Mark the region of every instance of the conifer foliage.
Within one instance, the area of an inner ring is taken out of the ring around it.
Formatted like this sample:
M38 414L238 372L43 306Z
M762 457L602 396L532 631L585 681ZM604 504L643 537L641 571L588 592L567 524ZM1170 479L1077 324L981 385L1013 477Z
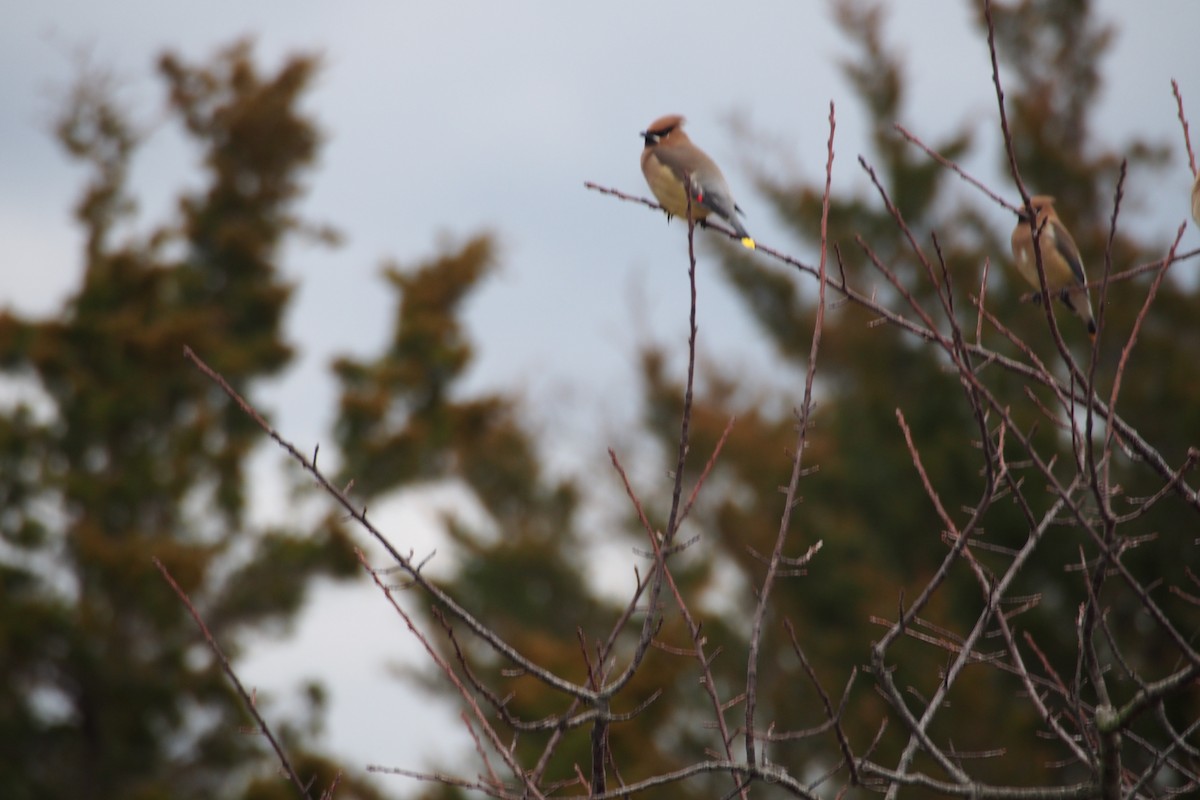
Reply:
M258 441L257 429L232 401L180 357L186 344L198 350L246 395L287 367L293 353L281 325L292 291L280 274L280 249L301 230L292 209L319 148L319 131L297 107L319 64L309 56L291 57L274 72L263 72L243 42L198 65L167 54L159 65L172 119L180 122L203 163L198 187L182 195L176 216L140 233L128 177L141 140L130 111L119 106L113 85L85 74L57 120L56 132L65 149L88 168L87 184L75 212L86 238L79 284L58 313L40 319L0 312L0 365L20 398L0 415L0 499L5 556L0 571L0 792L7 798L211 797L227 794L263 765L260 740L236 732L247 719L213 656L199 644L194 624L150 561L157 556L192 597L229 654L237 654L243 636L266 623L286 623L300 608L312 576L352 576L357 564L339 527L314 537L306 531L254 528L246 523L247 458Z

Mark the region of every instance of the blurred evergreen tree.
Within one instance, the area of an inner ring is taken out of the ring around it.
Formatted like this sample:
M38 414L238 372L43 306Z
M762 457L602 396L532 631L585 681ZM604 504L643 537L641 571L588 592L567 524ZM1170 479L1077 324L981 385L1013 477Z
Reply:
M445 588L467 609L486 622L520 652L573 682L587 680L578 632L584 632L590 649L605 636L620 610L590 594L589 569L578 521L579 490L572 482L553 478L541 464L534 433L524 427L513 399L496 394L465 398L458 387L475 353L457 318L464 300L495 267L495 245L488 235L480 235L412 267L390 266L384 276L399 295L393 336L380 355L367 359L339 358L333 367L343 387L336 435L345 460L342 481L354 480L354 492L368 498L425 482L455 481L470 491L488 515L484 528L472 526L460 515L448 515L445 526L455 546L452 570ZM466 634L457 638L478 677L490 685L504 685L514 693L505 707L515 718L530 721L566 711L568 701L529 676L505 678L509 667ZM546 772L550 780L571 779L575 764L589 764L587 732L570 734ZM662 762L647 757L657 748L646 738L646 752L622 748L616 756L623 769ZM548 735L521 735L516 752L526 761L535 761ZM644 699L657 688L663 674L638 678L630 694ZM434 675L427 686L443 693L451 688ZM451 796L455 791L440 786L427 796ZM443 637L448 660L458 663Z
M321 143L315 124L297 108L319 65L312 56L293 56L272 73L257 68L249 43L238 43L199 65L165 54L158 69L170 93L169 111L202 154L203 184L181 197L175 219L143 236L132 232L134 206L127 179L140 137L110 84L95 74L83 75L57 121L56 134L69 153L89 166L90 178L75 212L86 238L80 282L60 311L43 319L0 312L0 370L19 398L0 412L0 526L4 552L0 575L0 781L5 798L203 798L232 795L256 774L262 776L249 796L266 797L264 787L280 781L264 740L238 731L249 719L191 619L150 561L156 555L190 594L229 657L236 659L248 633L293 619L314 576L350 577L358 571L349 542L341 528L319 536L248 524L246 461L262 435L229 398L181 357L188 344L247 397L289 364L293 353L281 326L292 291L279 271L280 251L304 226L291 212ZM328 780L303 725L285 725L282 730L302 769ZM375 797L369 787L344 780L341 797ZM323 695L315 689L309 698L312 723L319 723Z
M868 644L884 632L871 618L895 619L899 603L911 600L941 562L948 545L937 534L943 527L920 484L894 414L902 409L931 480L947 508L965 520L984 487L977 428L956 374L940 352L852 304L832 306L825 319L819 362L817 405L804 462L818 469L800 483L803 502L793 518L792 554L821 538L824 548L806 575L778 586L766 640L760 724L783 732L819 725L825 714L783 637L782 620L790 619L827 689L836 698L853 668L868 664ZM1089 3L1022 2L995 9L997 40L1017 157L1030 193L1053 193L1077 240L1093 281L1101 277L1119 165L1126 158L1134 172L1163 165L1164 147L1141 141L1115 143L1092 136L1090 116L1102 85L1100 65L1113 33ZM1012 269L1008 227L995 229L980 196L894 131L894 122L923 135L923 125L904 121L905 80L900 59L883 45L884 4L836 0L835 17L856 51L842 65L871 121L871 153L866 157L936 271L935 235L950 275L959 323L973 336L976 314L968 295L977 297L985 263L990 261L987 307L1051 363L1059 360L1040 308L1017 300L1030 290ZM731 415L738 424L719 466L728 482L694 518L715 546L711 561L736 564L748 587L760 585L783 506L778 487L786 473L801 383L790 398L748 385L745 376L708 363L710 374L693 419L693 452L708 453ZM1188 445L1196 442L1200 387L1189 364L1200 351L1190 316L1197 303L1195 282L1167 281L1125 377L1119 409L1177 467ZM1004 741L1005 757L973 762L973 773L999 783L1019 773L1024 782L1073 778L1056 765L1064 752L1039 735L1040 723L1020 696L1019 681L996 668L971 667L951 695L953 707L935 730L965 752L987 750ZM911 319L914 315L856 244L858 235L948 332L930 277L876 193L866 197L832 196L829 227L831 276L843 267L851 285ZM782 274L779 265L725 247L722 269L778 353L796 370L807 366L817 286L811 277ZM1079 574L1067 571L1092 544L1084 532L1069 528L1042 547L1020 582L1025 595L1041 594L1048 614L1026 613L1019 619L1064 675L1074 670L1075 642L1061 615L1086 597ZM1147 583L1187 584L1184 563L1173 555L1192 541L1189 526L1179 524L1180 501L1171 497L1137 527L1175 542L1131 561ZM1101 339L1097 385L1106 401L1118 358L1150 282L1150 275L1111 287ZM1059 452L1061 476L1074 468L1068 445L1025 394L1025 381L992 366L980 374L1045 452ZM763 174L759 186L803 242L818 246L823 185ZM664 354L652 348L643 355L649 422L668 461L674 452L682 387L662 369ZM924 616L945 630L962 631L974 621L983 602L965 567L954 575ZM909 641L890 653L897 683L926 698L935 689L947 651ZM1114 271L1163 257L1170 242L1140 241L1127 200L1112 250ZM770 755L797 774L813 773L841 759L831 733L815 751L810 743L777 746ZM846 727L860 748L872 740L886 711L862 676ZM1022 541L1029 527L1017 505L1000 503L986 516L989 543L1003 546ZM1149 496L1164 483L1160 475L1127 460L1113 465L1115 484L1127 487L1130 498ZM966 126L929 145L960 163L976 150L974 132ZM1127 594L1112 613L1123 644L1132 645L1140 609ZM1087 365L1088 343L1076 319L1059 312L1060 327L1076 359ZM875 754L886 764L908 738L908 732L893 724ZM1018 351L985 323L984 345L1015 357ZM735 685L745 665L726 656L720 666ZM1194 617L1182 599L1163 598L1170 610ZM746 621L728 615L725 626L748 635ZM1165 638L1158 645L1142 640L1136 651L1168 650ZM1200 698L1174 718L1194 720ZM995 187L1019 205L1015 186ZM1047 408L1054 405L1046 390L1034 388ZM843 156L834 169L859 169ZM1040 508L1054 501L1047 490Z
M781 734L823 724L823 706L791 650L782 622L791 621L826 690L836 698L884 628L871 618L889 619L926 584L946 554L941 522L924 492L895 418L902 409L931 480L951 513L963 517L984 489L978 427L956 374L940 352L851 304L841 304L825 316L815 415L804 462L820 469L802 480L790 551L794 556L820 538L825 546L805 574L779 583L766 619L757 725ZM452 479L470 489L490 516L486 531L453 517L446 524L459 549L445 588L528 656L572 680L586 679L580 643L603 640L621 609L591 595L575 485L548 477L512 400L496 395L465 399L457 387L474 353L455 317L462 299L488 274L494 257L490 240L479 237L410 269L390 269L387 276L400 295L393 338L380 354L335 364L343 389L337 434L349 478L368 499L420 481ZM871 123L869 160L936 272L932 278L876 195L831 198L829 270L908 317L913 315L855 242L858 236L925 308L938 311L936 237L952 286L958 322L973 333L977 316L971 304L989 262L987 307L1053 364L1058 358L1040 308L1019 300L1029 289L1011 270L1008 240L1015 217L998 226L987 200L899 136L892 125L904 117L906 79L898 56L885 48L883 4L837 0L831 6L854 51L842 66ZM673 573L686 597L696 598L715 680L731 729L741 726L750 613L779 524L801 383L791 396L706 360L692 416L687 485L692 485L732 415L737 425L680 537L700 542L673 561ZM1141 171L1162 166L1164 149L1144 142L1112 143L1093 136L1088 119L1101 86L1100 63L1113 34L1089 3L1041 1L996 7L996 32L1019 163L1031 192L1054 192L1094 279L1101 275L1120 158ZM614 763L626 783L722 752L695 662L670 648L690 649L690 637L667 599L664 621L627 700L631 708L660 688L664 693L643 714L609 732ZM965 754L1004 743L1004 756L971 764L982 780L1063 783L1078 777L1056 765L1064 753L1044 736L1014 677L990 665L974 665L959 679L933 732ZM1198 351L1187 319L1196 288L1169 280L1131 364L1119 408L1176 466L1196 436L1200 389L1187 365ZM815 283L735 247L722 252L724 274L746 303L789 375L805 368L815 311ZM1066 526L1044 546L1021 580L1023 593L1042 595L1042 609L1017 618L1063 675L1073 670L1074 640L1062 621L1086 594L1078 574L1067 570L1090 545L1084 533ZM646 432L660 445L664 467L673 469L683 392L664 350L648 346L642 354ZM565 711L568 702L529 677L504 674L505 664L460 636L475 673L489 685L513 691L505 710L527 722ZM979 374L1042 451L1059 453L1061 475L1074 467L1062 436L1026 394L1025 381L991 364ZM1101 334L1097 386L1109 387L1149 276L1112 286ZM818 242L823 184L763 175L759 185L803 243ZM948 652L909 638L888 652L896 683L925 698L936 688ZM1157 572L1181 584L1186 560L1163 561L1195 536L1173 521L1179 503L1170 497L1137 525L1172 542L1134 566L1145 580ZM956 571L922 616L947 632L973 624L983 603L975 580L964 569ZM766 757L803 779L813 779L842 759L832 732L818 739L769 744ZM843 724L861 755L890 712L861 674ZM1139 241L1127 207L1111 252L1115 270L1160 257L1167 243ZM1025 539L1028 521L1016 503L1000 502L986 514L987 544L1002 548ZM547 781L570 780L590 763L586 729L570 730L546 770ZM959 162L978 155L977 131L965 124L930 145ZM1114 482L1147 496L1163 483L1142 464L1114 463ZM731 781L725 774L689 778L691 796L727 796ZM512 734L521 763L532 763L553 732ZM1126 596L1112 608L1123 644L1141 635ZM872 755L885 764L902 748L908 732L893 724ZM1058 315L1075 358L1087 361L1088 342L1076 319ZM640 497L651 519L661 527L671 490L665 485ZM1016 357L1018 350L985 324L984 345ZM634 547L646 547L640 526L622 504ZM458 789L437 786L426 797L462 796ZM679 796L680 787L667 785L648 796ZM1157 642L1138 645L1152 665ZM989 76L980 75L980 92L991 92ZM1181 615L1185 600L1164 598ZM1170 712L1194 720L1195 707ZM1017 204L1015 187L997 187ZM836 169L858 169L842 157Z

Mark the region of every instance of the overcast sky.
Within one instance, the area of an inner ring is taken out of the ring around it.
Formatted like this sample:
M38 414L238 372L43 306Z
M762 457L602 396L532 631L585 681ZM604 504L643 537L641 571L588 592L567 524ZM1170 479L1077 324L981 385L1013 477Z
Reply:
M377 277L384 258L410 265L434 252L440 242L493 230L501 243L503 269L469 304L467 318L480 353L468 386L521 392L538 427L587 446L556 455L568 466L590 465L637 400L635 346L647 339L683 343L687 312L684 229L645 209L584 190L585 179L647 195L638 166L639 131L662 113L685 113L692 137L721 163L756 238L808 259L749 185L752 165L816 179L824 167L829 101L839 107L834 191L863 192L867 184L854 159L864 151L861 114L836 65L849 52L821 3L790 0L757 3L677 2L362 2L338 4L273 0L167 4L154 0L7 2L0 36L0 302L27 314L52 313L73 288L81 270L79 233L69 219L84 173L65 158L48 133L48 121L73 73L75 52L115 69L140 120L154 133L136 163L133 178L144 227L163 220L182 184L195 185L195 155L163 120L164 98L152 65L165 48L202 60L238 36L253 35L260 58L272 67L291 51L320 52L325 66L306 103L327 137L301 212L346 234L340 249L300 245L286 253L286 274L300 286L287 326L301 353L287 379L260 395L284 433L304 448L328 438L336 396L327 366L335 354L373 355L388 335L393 297ZM419 663L419 656L380 598L365 587L320 591L295 641L265 642L243 670L262 691L285 697L302 675L323 679L333 696L328 742L349 762L414 766L433 749L422 725L408 721L421 702L387 674L382 662ZM1137 4L1108 0L1099 7L1120 29L1104 71L1106 81L1099 126L1117 143L1134 133L1170 143L1176 169L1169 177L1130 174L1131 195L1161 199L1139 223L1168 237L1186 215L1189 180L1169 80L1179 80L1195 132L1200 130L1200 2L1181 0ZM902 122L929 142L966 120L987 132L997 116L985 42L970 25L968 2L893 3L886 39L904 52L909 94ZM700 265L701 350L753 371L771 358L741 310L704 264ZM377 512L402 542L428 545L427 523L442 497L407 498ZM282 490L269 484L279 457L272 451L261 457L264 486L255 513L265 520L284 517ZM754 153L738 152L734 118L779 147ZM971 166L997 189L1006 187L986 159ZM1200 245L1193 229L1184 245Z

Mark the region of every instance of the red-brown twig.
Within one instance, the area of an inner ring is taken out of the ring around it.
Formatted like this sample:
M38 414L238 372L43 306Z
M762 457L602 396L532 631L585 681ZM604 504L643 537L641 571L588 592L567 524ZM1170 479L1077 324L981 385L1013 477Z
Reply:
M826 178L822 204L820 257L818 271L819 293L802 403L799 411L792 466L773 552L759 592L751 629L747 662L745 728L746 759L749 764L757 763L755 740L755 717L757 694L758 657L767 605L780 564L791 521L791 515L797 502L796 494L801 474L812 404L812 394L826 303L825 299L828 223L836 125L835 107L831 100L829 107L829 136L827 146Z
M730 417L719 439L695 484L680 514L680 524L685 520L697 499L700 491L705 483L734 427L735 417Z
M152 557L153 563L186 607L204 636L210 648L218 660L222 669L230 680L241 698L245 707L255 720L261 733L266 737L276 754L282 767L301 797L310 798L308 788L300 779L286 754L265 720L258 711L255 703L240 681L222 650L200 614L188 596L178 584L163 563L156 557Z
M650 524L625 472L610 448L610 458L620 475L645 531L654 554L654 561L647 613L635 652L623 674L615 679L607 691L609 697L631 680L651 642L660 617L657 610L658 598L664 581L672 594L693 642L694 654L704 674L704 685L712 703L726 756L732 761L731 739L724 716L724 707L717 692L718 686L711 671L710 658L706 656L700 625L694 619L668 568L664 551L673 543L677 530L709 472L732 427L733 419L728 422L725 430L686 504L680 510L680 501L689 440L695 359L697 294L695 274L694 223L691 219L691 196L688 192L688 245L690 302L687 374L676 467L672 491L672 502L667 528L660 543L657 533ZM746 784L734 774L735 793L746 799Z
M842 700L841 706L835 711L828 695L820 683L818 677L801 648L791 621L785 618L784 625L789 637L793 650L821 699L828 720L832 726L840 749L851 777L851 785L860 785L860 780L857 765L848 739L841 725L841 716L844 710L844 705L849 695L849 688L857 673L857 667L852 673Z
M1094 404L1089 403L1086 408L1084 437L1086 465L1089 473L1091 486L1108 536L1111 541L1115 527L1108 488L1111 484L1111 459L1104 458L1103 475L1098 470L1093 433L1095 424ZM1108 304L1108 288L1112 267L1112 253L1118 227L1118 222L1127 171L1126 161L1122 160L1114 196L1113 207L1105 249L1104 267L1095 323L1099 332L1103 333ZM1092 344L1092 351L1085 388L1086 396L1091 397L1095 394L1096 376L1099 365L1098 356L1101 336L1097 335ZM1110 430L1103 449L1104 454L1111 453L1113 435ZM1109 407L1114 406L1115 396L1110 399Z
M1169 268L1175 262L1174 253L1187 225L1181 224L1165 259L1150 286L1121 354L1113 381L1108 407L1114 409L1130 357L1150 308L1165 277ZM1110 429L1108 436L1111 441L1112 434Z
M1197 166L1191 143L1188 121L1184 111L1184 106L1180 90L1176 79L1171 80L1172 91L1177 105L1178 115L1182 128L1189 165L1190 171L1194 177L1197 173Z
M415 636L432 661L455 688L474 716L495 751L500 754L518 781L523 784L525 791L534 797L545 799L537 786L532 783L527 775L504 744L472 694L463 683L450 665L436 650L397 601L391 588L381 579L376 570L371 567L362 551L356 548L356 556L389 603L404 622L409 631ZM495 781L495 776L488 765L489 773Z
M523 655L505 641L489 626L485 625L444 591L425 577L411 560L400 552L367 517L365 510L353 504L344 490L333 485L324 473L290 442L285 439L218 373L210 367L189 347L184 346L184 356L213 381L272 439L308 472L325 492L336 501L338 505L380 544L401 570L408 574L413 584L417 585L499 654L547 685L567 695L591 703L597 699L595 692L559 677Z
M967 173L956 163L946 158L924 143L920 138L913 134L899 123L895 123L893 127L907 140L921 149L928 155L940 164L956 173L967 182L985 194L997 204L1016 214L1022 214L1022 210L1013 205L994 192L980 181Z

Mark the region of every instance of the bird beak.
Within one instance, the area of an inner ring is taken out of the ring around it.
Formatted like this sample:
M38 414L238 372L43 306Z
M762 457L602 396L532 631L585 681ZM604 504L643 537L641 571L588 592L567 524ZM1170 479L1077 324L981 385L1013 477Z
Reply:
M650 146L655 144L658 142L659 136L656 134L649 131L643 131L638 133L643 139L646 146Z

